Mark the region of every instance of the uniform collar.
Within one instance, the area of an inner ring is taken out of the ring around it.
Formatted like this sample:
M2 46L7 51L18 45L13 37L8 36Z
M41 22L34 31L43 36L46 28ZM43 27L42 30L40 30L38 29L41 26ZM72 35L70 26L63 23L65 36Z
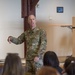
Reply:
M36 26L35 28L30 30L32 32L37 32L35 31L39 30Z

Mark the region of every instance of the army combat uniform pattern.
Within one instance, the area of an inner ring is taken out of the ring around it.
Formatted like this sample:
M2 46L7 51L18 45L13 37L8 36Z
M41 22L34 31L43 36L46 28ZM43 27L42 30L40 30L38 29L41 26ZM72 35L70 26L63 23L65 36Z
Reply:
M46 46L47 42L46 33L45 31L36 27L36 28L29 30L28 30L21 34L18 38L12 37L11 42L15 43L16 44L20 44L26 41L27 50L26 53L26 66L28 70L28 72L34 73L36 69L36 68L40 68L42 64L37 63L39 62L35 63L34 60L35 57L40 57L38 58L42 60L43 56L44 52L45 54Z

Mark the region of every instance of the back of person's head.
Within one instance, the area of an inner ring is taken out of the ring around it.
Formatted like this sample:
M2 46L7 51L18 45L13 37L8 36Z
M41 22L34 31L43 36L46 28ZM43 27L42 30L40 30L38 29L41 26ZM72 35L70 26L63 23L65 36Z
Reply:
M66 59L65 62L64 66L65 72L69 75L75 75L75 57L70 57Z
M6 57L3 69L3 71L2 75L23 75L23 70L21 60L19 56L18 55L13 53L9 53Z
M57 56L55 52L51 51L47 51L44 55L43 61L43 65L46 66L50 66L58 70L59 73L61 74L63 70L59 65L59 61Z
M43 62L44 66L50 66L55 67L55 68L59 66L59 61L57 56L55 52L51 51L47 51L44 55Z
M73 56L69 57L65 60L64 65L64 69L66 69L71 62L71 61L75 61L75 57L71 57Z
M43 68L39 68L41 69L37 71L36 75L59 75L58 71L54 68L46 66L41 67Z

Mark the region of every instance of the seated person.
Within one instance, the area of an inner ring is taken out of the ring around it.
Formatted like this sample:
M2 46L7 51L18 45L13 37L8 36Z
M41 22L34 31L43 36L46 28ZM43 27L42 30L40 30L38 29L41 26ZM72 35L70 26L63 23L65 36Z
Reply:
M44 66L38 70L36 74L37 75L60 75L56 69L51 67L45 66Z
M2 75L24 75L24 71L22 65L20 57L16 54L12 53L9 53L6 57L3 69L3 71Z
M65 70L63 74L64 75L75 75L75 57L70 57L66 59L64 65L64 70Z
M55 52L51 51L47 51L44 55L43 60L43 65L46 66L50 66L56 69L57 69L57 71L61 74L63 70L59 65L59 61L57 56Z

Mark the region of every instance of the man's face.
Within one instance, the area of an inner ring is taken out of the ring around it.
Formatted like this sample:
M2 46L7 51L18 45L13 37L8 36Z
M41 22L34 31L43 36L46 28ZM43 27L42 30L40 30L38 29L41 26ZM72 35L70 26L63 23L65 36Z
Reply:
M30 26L31 29L34 29L36 26L36 20L34 15L30 15L28 18L28 22Z

